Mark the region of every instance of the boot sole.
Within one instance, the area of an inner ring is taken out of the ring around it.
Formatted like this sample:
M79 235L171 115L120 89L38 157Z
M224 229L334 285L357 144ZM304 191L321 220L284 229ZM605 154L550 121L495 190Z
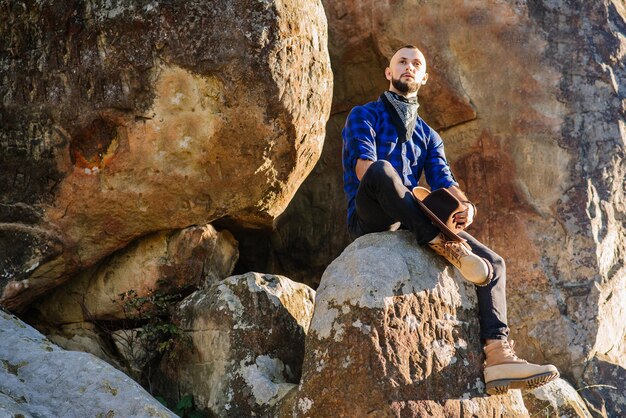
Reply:
M499 395L507 393L509 389L534 389L544 385L560 377L559 372L548 372L546 373L540 374L521 379L504 379L492 381L486 384L486 392L490 395Z

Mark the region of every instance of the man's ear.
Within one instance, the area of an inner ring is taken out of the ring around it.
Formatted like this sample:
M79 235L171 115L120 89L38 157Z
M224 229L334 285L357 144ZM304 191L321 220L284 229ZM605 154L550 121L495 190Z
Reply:
M387 80L391 81L392 79L392 72L389 66L385 70L385 76Z
M427 73L425 73L423 79L422 83L421 83L422 85L426 84L426 83L428 79L429 74Z

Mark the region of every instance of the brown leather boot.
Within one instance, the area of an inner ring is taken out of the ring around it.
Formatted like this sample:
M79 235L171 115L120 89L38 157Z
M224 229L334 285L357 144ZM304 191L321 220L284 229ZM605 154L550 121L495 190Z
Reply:
M559 377L559 373L555 366L551 365L538 365L530 363L522 359L518 358L513 350L514 346L513 341L499 340L489 344L484 347L486 358L484 373L487 394L491 395L504 394L510 389L533 389L543 385Z
M465 242L449 241L442 232L437 237L428 243L433 250L446 259L457 268L464 278L471 283L480 286L485 286L489 284L491 280L492 272L490 263L473 253L469 245Z

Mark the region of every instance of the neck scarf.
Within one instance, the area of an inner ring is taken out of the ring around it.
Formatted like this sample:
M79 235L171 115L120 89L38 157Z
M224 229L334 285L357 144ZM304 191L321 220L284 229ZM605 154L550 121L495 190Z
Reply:
M399 95L390 91L385 91L380 97L390 114L392 122L398 131L398 137L403 143L410 139L415 128L418 114L418 109L419 105L417 101L417 97L409 98Z

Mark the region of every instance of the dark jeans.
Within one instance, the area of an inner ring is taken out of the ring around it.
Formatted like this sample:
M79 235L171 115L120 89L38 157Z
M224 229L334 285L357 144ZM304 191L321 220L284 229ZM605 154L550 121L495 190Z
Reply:
M397 230L401 227L410 230L416 237L418 243L422 245L427 243L439 233L439 229L433 225L416 203L411 192L403 183L393 166L388 161L380 160L373 163L368 169L362 179L356 195L356 210L348 222L349 232L353 239L368 233ZM475 286L478 299L479 319L481 328L480 339L506 339L508 335L506 297L506 268L504 259L466 232L460 232L460 236L466 239L474 253L490 262L493 267L493 278L489 285L484 287Z

